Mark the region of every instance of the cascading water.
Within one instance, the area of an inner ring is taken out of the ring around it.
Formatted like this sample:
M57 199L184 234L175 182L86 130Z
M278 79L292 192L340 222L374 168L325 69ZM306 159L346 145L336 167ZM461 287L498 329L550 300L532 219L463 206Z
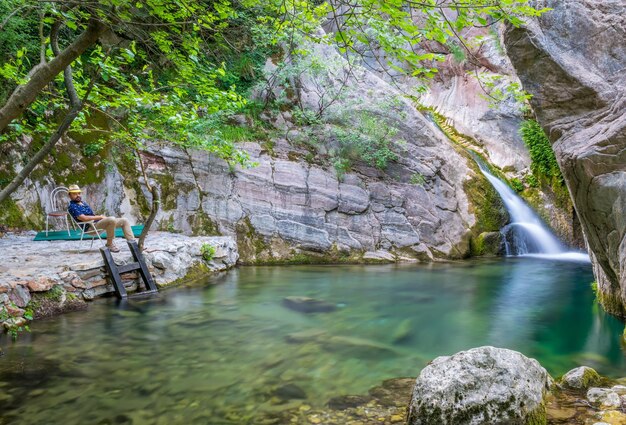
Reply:
M493 186L500 196L511 218L511 223L501 229L505 245L506 256L527 255L539 255L543 257L589 261L588 255L583 253L569 251L546 227L534 211L505 183L492 174L480 158L473 156L481 171Z

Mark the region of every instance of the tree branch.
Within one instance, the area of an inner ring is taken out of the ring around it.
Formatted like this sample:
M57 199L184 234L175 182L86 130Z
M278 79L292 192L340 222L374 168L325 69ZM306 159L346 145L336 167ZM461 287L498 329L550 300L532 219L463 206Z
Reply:
M0 110L0 132L4 131L10 122L21 115L36 98L42 89L48 84L63 70L69 65L88 48L94 44L105 29L104 25L92 19L89 23L85 31L56 57L44 65L38 66L38 70L34 71L26 84L18 86L13 92L5 104Z
M89 96L93 88L100 71L98 71L93 76L86 90L83 100L73 105L64 118L59 126L44 145L30 160L26 165L18 174L0 193L0 203L7 199L24 181L38 164L42 162L69 128L82 109L85 101Z

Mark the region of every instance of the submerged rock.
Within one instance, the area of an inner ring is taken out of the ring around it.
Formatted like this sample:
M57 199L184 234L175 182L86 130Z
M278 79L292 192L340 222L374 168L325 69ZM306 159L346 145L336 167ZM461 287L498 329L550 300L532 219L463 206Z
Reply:
M306 399L306 392L302 388L297 385L292 383L288 383L279 387L272 391L272 395L284 400L299 399Z
M306 330L298 332L290 333L285 338L288 343L298 343L313 342L318 340L326 334L326 331L317 329L309 329L311 330Z
M413 328L411 319L404 319L398 326L395 330L392 336L392 340L394 344L399 344L406 341L411 338Z
M392 357L397 355L398 353L393 347L367 339L353 337L337 336L332 336L320 341L323 348L332 352L341 352L342 354L354 357L368 359L379 359Z
M584 366L581 366L566 373L561 379L561 385L566 388L575 389L586 389L599 383L602 379L598 373L592 368Z
M304 313L330 312L334 311L338 308L335 305L322 300L318 300L308 297L295 296L292 296L284 298L283 303L284 306L292 310Z
M453 424L543 424L547 423L544 399L553 381L544 368L534 359L530 359L515 351L485 346L458 353L452 356L438 357L421 372L415 383L408 415L407 425Z
M372 400L372 396L354 395L345 395L331 398L327 404L330 409L339 410L344 410L349 408L353 408L364 405Z

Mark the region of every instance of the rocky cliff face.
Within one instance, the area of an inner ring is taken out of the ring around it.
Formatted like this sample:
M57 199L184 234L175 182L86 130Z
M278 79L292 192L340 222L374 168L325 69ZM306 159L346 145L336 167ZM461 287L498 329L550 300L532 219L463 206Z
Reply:
M381 122L392 122L404 141L398 158L384 172L362 164L340 178L330 165L306 156L310 152L281 138L272 140L271 152L255 142L242 145L258 165L250 169L231 171L225 163L200 152L186 152L155 148L151 151L157 165L149 167L149 172L156 177L161 173L172 176L177 193L169 210L166 206L157 219L162 223L171 221L174 227L190 232L197 228L199 217L220 234L237 236L242 262L306 261L391 261L403 258L430 260L437 258L460 258L468 255L470 248L470 229L477 223L463 186L481 179L468 165L468 160L447 140L408 102L402 101L386 112L379 112ZM356 88L361 100L358 104L347 102L343 107L361 108L393 93L391 87L371 74L364 74ZM314 94L309 93L309 102L315 102Z
M623 0L612 0L600 2L591 0L549 0L541 3L553 10L522 28L509 28L506 34L506 49L526 90L533 94L532 103L540 123L549 135L575 205L593 260L601 300L609 312L626 317L626 42L626 17Z
M461 258L469 255L472 230L497 230L501 222L491 220L492 228L477 226L480 216L490 209L493 197L486 196L493 190L461 149L453 144L407 100L400 98L392 87L371 73L361 70L356 78L350 82L351 88L340 107L349 116L367 110L377 116L380 124L394 126L394 138L403 140L394 147L399 157L384 170L357 163L344 176L339 176L331 164L310 155L310 151L281 137L271 139L271 148L265 143L246 143L241 145L258 165L252 168L231 170L226 163L199 151L185 151L152 146L145 154L148 174L163 186L162 209L157 218L159 228L187 233L235 235L242 262L393 261L404 258L427 260L438 258ZM130 170L120 170L109 167L102 182L87 186L87 199L97 208L141 220L142 213L140 192L146 189ZM37 194L43 206L53 182L44 179L21 188L14 198L18 206L31 211ZM320 100L305 83L303 101L315 104ZM292 129L285 133L291 138L298 129ZM386 102L390 106L380 109L375 106Z
M516 176L529 170L530 160L529 154L519 133L519 129L524 117L520 104L512 97L505 98L493 105L494 99L489 97L487 84L494 84L494 89L519 82L508 58L503 51L498 31L484 29L470 29L465 32L466 38L482 37L483 41L471 51L472 58L466 58L459 61L451 55L442 63L436 65L439 71L428 85L428 91L420 97L420 102L442 114L458 132L471 138L475 148L483 153L489 162L499 168Z

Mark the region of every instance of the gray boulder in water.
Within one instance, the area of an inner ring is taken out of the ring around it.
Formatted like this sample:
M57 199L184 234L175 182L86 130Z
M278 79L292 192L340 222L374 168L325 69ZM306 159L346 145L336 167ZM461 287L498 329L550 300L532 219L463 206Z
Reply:
M537 361L512 350L483 346L449 356L439 357L423 369L416 381L410 403L407 425L454 424L511 424L547 424L544 398L553 383L552 379L546 371Z

